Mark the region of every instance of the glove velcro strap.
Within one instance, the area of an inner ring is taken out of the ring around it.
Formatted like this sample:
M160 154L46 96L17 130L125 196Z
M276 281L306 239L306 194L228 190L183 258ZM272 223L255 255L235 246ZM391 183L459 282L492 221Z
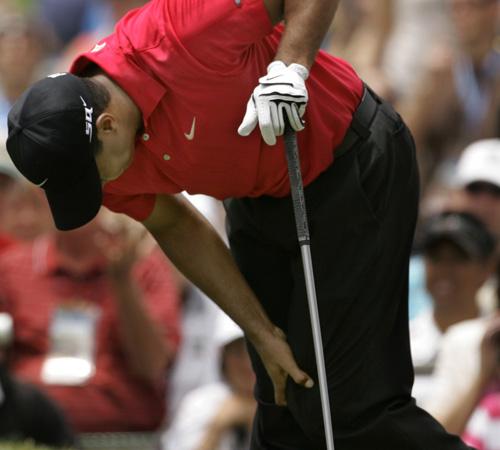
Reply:
M267 74L269 75L275 72L278 74L285 72L287 69L292 71L299 75L305 82L309 76L309 70L301 64L293 63L288 66L282 61L277 60L270 63L267 68Z
M309 70L305 67L301 65L296 63L293 63L288 66L288 68L296 73L305 81L309 76Z

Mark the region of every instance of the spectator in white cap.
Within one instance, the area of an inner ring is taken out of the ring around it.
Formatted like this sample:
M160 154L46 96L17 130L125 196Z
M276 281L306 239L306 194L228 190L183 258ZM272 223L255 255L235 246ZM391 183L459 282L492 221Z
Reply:
M249 442L249 436L256 405L253 395L253 387L255 378L247 351L242 330L227 316L221 312L217 321L215 337L220 349L220 367L221 381L203 386L192 391L185 396L172 422L163 439L163 450L242 450L248 448Z
M466 147L459 160L457 167L457 181L461 189L459 194L461 206L482 220L496 237L500 237L500 138L477 141Z

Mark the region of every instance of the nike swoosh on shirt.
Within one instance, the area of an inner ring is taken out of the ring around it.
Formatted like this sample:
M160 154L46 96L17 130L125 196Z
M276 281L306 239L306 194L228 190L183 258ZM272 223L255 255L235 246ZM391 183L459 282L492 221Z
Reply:
M190 140L190 141L194 139L196 123L196 117L194 117L193 120L190 132L188 133L184 133L186 139Z
M96 44L92 50L90 51L93 53L98 52L103 49L106 45L106 42L105 42L101 44Z

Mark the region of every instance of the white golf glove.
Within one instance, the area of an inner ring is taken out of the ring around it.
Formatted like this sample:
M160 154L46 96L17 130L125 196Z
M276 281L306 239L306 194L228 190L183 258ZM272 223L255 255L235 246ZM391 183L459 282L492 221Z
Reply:
M269 145L275 145L277 136L283 136L287 119L294 131L304 130L304 123L301 117L304 115L308 99L308 95L305 82L309 75L308 69L301 65L293 63L287 67L282 61L274 61L267 68L267 75L260 78L259 85L255 88L247 105L246 113L238 129L238 133L242 136L248 136L255 128L258 122L264 141Z

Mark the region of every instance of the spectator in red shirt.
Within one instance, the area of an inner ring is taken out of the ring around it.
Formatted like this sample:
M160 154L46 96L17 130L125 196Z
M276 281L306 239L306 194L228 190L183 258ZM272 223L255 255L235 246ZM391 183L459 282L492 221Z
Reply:
M127 431L156 429L164 419L165 399L165 372L175 354L179 342L178 299L170 268L162 252L147 239L130 232L130 227L107 219L102 215L78 230L66 233L54 232L25 246L17 246L0 260L0 285L3 308L13 316L15 329L12 370L22 379L40 387L59 403L76 431Z

